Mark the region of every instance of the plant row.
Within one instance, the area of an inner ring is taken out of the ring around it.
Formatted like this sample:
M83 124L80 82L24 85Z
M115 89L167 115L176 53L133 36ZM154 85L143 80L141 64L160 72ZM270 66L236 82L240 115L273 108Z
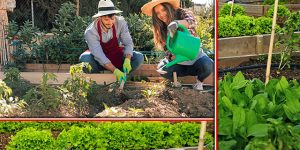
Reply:
M300 137L300 128L299 124L300 118L300 85L296 80L288 81L284 76L280 79L272 79L266 85L259 79L246 80L241 72L239 72L234 76L228 74L218 83L219 87L218 95L219 99L218 103L219 129L218 135L219 139L219 147L224 150L229 149L247 149L245 150L256 149L285 150L300 149L299 141Z
M157 122L142 122L138 123L130 122L119 123L109 123L89 124L83 127L73 126L69 129L65 129L55 138L52 136L51 129L46 130L33 127L25 128L15 134L11 139L11 140L6 147L8 150L13 149L21 149L25 150L30 149L151 149L179 147L197 146L198 144L200 128L200 124L194 123L174 123L176 124ZM205 144L208 149L212 149L214 139L210 133L205 133Z
M88 97L89 96L94 94L91 93L95 92L96 87L96 83L90 80L86 79L83 75L82 69L86 68L90 69L90 65L83 63L71 66L70 71L71 77L65 81L63 85L57 86L52 86L47 83L51 80L56 80L56 76L52 73L44 73L40 84L36 86L31 85L28 81L21 79L20 72L17 68L13 68L5 69L4 73L5 77L3 81L0 81L0 117L6 117L13 116L18 114L22 114L25 110L29 111L29 115L35 115L40 117L49 115L53 115L58 112L60 107L64 106L64 109L71 110L78 114L83 114L86 110L89 104Z
M232 16L230 16L231 6L230 4L224 4L220 10L218 21L218 34L220 38L225 37L246 36L264 34L270 34L272 29L272 20L274 8L269 9L266 16L256 18L245 15L245 8L237 4L234 5L232 13ZM286 33L289 31L300 31L300 12L295 12L291 13L285 6L279 4L278 10L276 30L277 33Z

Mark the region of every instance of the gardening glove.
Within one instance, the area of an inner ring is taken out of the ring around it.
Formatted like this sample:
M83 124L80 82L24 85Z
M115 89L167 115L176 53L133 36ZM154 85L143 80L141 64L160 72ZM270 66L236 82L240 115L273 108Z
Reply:
M168 26L167 28L168 30L168 34L169 32L171 39L173 37L178 28L178 21L174 20L176 21L172 21Z
M126 82L126 78L124 73L118 69L116 68L113 73L116 75L118 81L120 81L124 80L124 82Z
M129 73L132 69L131 64L130 62L132 61L128 58L125 58L123 65L123 70L125 73Z
M166 63L167 65L169 62L167 58L165 58L161 60L160 61L157 66L157 70L156 71L160 74L166 74L167 72L165 70Z

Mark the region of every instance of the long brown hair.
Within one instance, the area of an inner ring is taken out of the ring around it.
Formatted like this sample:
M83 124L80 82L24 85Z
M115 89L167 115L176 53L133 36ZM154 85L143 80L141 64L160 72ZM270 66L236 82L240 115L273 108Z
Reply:
M163 42L164 43L165 43L167 36L167 24L160 20L154 10L154 8L153 7L152 14L152 19L153 29L154 41L156 48L163 50L164 48ZM170 22L176 19L176 10L168 3L161 3L162 6L166 9L168 18L168 22Z

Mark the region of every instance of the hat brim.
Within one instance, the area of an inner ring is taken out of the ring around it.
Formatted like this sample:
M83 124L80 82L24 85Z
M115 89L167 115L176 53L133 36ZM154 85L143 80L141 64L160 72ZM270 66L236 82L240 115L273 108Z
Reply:
M180 7L180 1L178 0L152 0L152 1L145 4L141 9L142 13L143 13L149 16L152 16L152 9L159 4L164 3L168 3L172 5L174 9L175 8L176 9Z
M98 17L107 15L112 14L120 13L123 11L117 10L112 10L108 11L103 11L99 12L93 16L91 17L94 19Z

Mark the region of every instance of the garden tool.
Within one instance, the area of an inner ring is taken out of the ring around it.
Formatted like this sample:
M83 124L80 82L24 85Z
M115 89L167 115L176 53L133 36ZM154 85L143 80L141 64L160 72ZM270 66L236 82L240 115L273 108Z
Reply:
M123 90L124 86L124 85L126 81L125 81L127 77L126 76L126 72L125 70L124 75L125 79L121 79L121 81L120 85L119 90Z
M184 31L177 30L174 35L172 39L172 41L169 33L168 34L166 44L167 49L173 54L176 55L176 58L172 61L168 63L165 67L170 67L174 65L182 62L196 59L197 55L198 56L201 43L200 38L195 37L192 35L190 33L183 25L179 24L178 25L178 29L180 29Z
M179 81L178 83L177 77L177 73L175 72L173 72L173 81L174 87L181 87L181 83Z

